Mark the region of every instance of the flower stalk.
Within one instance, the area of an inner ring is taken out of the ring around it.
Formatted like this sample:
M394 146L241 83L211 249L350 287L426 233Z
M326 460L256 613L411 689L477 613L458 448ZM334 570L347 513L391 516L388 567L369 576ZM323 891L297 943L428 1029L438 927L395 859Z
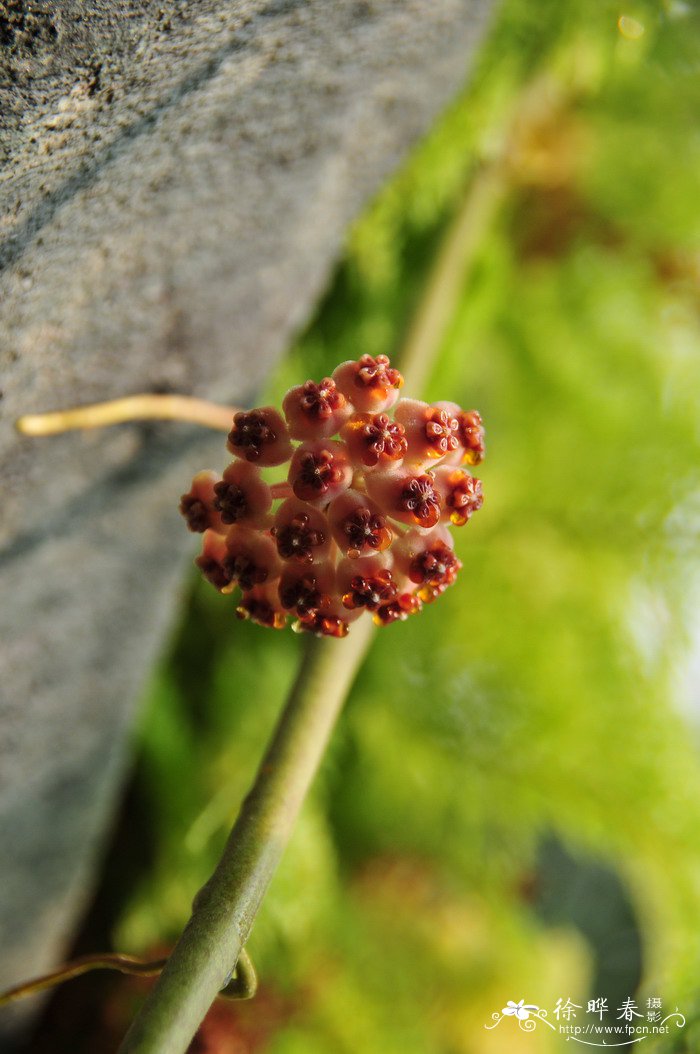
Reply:
M291 835L304 798L322 758L336 720L357 671L367 651L374 626L368 621L342 643L330 638L309 638L299 673L253 785L243 804L215 873L196 896L190 920L150 996L123 1041L119 1054L183 1054L213 1001L230 978L268 886Z
M213 876L195 898L193 914L156 985L126 1035L118 1054L183 1054L220 989L225 984L250 933L256 913L290 836L307 790L320 763L334 725L377 628L371 620L359 620L352 634L342 640L310 637L300 669L270 745ZM508 182L501 159L479 173L444 239L399 360L406 381L416 390L426 382L459 299L464 279L482 235L503 198Z

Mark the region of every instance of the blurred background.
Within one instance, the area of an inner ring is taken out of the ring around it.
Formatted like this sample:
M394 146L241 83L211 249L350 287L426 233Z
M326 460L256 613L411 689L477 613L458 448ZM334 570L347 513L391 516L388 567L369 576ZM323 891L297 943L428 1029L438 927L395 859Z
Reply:
M476 218L461 301L424 394L480 409L487 429L484 508L456 537L464 569L455 587L417 618L379 632L249 942L262 985L252 1004L216 1004L191 1049L199 1054L555 1054L568 1042L543 1025L524 1033L511 1017L485 1030L510 999L553 1009L570 998L584 1022L588 1000L604 996L613 1022L628 997L646 1018L649 999L686 1015L686 1027L644 1042L645 1052L700 1050L700 716L697 546L700 517L700 254L700 18L696 6L677 0L622 5L604 0L505 0L470 85L348 235L346 254L309 327L302 333L261 401L279 400L289 384L329 374L338 362L364 353L397 355L451 217L471 197ZM212 871L299 660L300 639L237 621L234 604L191 575L183 589L181 622L146 694L134 748L134 770L93 903L73 953L105 948L154 955L171 948L188 916L192 895ZM106 1052L115 1049L148 983L102 975L73 982L55 995L29 1048L34 1052Z

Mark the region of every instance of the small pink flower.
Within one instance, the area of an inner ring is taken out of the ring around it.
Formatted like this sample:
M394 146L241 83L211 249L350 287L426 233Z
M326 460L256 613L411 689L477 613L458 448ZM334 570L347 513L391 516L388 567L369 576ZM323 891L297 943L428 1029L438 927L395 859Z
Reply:
M386 412L376 413L355 413L341 429L341 436L346 442L354 459L365 467L386 467L398 465L406 454L407 444L404 426L391 419Z
M215 489L218 478L215 472L205 470L200 472L194 477L190 491L182 496L179 507L190 531L197 533L203 533L208 530L213 530L223 534L225 528L215 502Z
M459 424L457 417L443 405L435 406L413 399L400 399L395 410L395 419L404 426L408 446L407 459L413 462L422 463L433 461L454 453L460 447Z
M326 504L351 485L353 470L346 444L331 440L314 440L301 443L292 456L288 478L295 495L300 499L316 505Z
M337 433L343 423L352 412L352 408L331 378L324 378L319 385L310 380L301 385L291 388L283 400L283 409L288 423L290 436L294 439L313 439L329 437Z
M334 597L330 606L317 609L299 617L293 626L296 630L313 633L318 636L326 636L340 638L347 636L350 623L362 615L362 610L351 611L344 608L338 598Z
M437 598L449 585L453 584L462 565L454 553L452 537L447 529L441 526L429 532L410 531L396 544L396 565L414 585L418 598L425 602L429 602Z
M359 561L347 559L341 561L337 573L338 587L342 597L344 607L350 610L361 609L375 611L382 605L396 598L397 588L388 564L388 559L383 554L375 557L366 557Z
M269 536L246 527L235 526L230 529L226 538L227 554L224 565L229 574L230 584L225 591L231 591L236 585L245 590L275 579L280 573L281 567L273 541Z
M272 505L272 494L270 488L262 479L258 467L246 461L234 460L224 472L222 480L214 484L214 507L220 515L221 520L225 525L242 524L263 526L267 524L267 515Z
M292 448L286 423L278 411L272 407L264 407L236 413L233 419L233 426L228 437L228 449L235 455L261 466L275 466L286 462L292 454Z
M297 562L288 562L285 566L280 579L278 589L281 606L286 610L295 612L300 618L320 610L330 610L335 590L335 573L330 561L310 565Z
M403 593L380 605L373 614L373 619L377 625L384 626L396 621L405 621L410 615L417 614L421 609L421 600L416 596L407 593Z
M340 550L345 555L355 559L373 552L381 552L390 545L393 537L393 531L386 517L375 503L365 495L355 490L347 490L332 502L327 513L334 539Z
M196 566L200 569L205 579L221 592L231 583L231 577L225 563L228 554L225 537L213 531L209 530L204 533L201 553L195 561Z
M364 354L358 361L353 360L342 363L334 370L333 377L338 389L356 410L376 412L388 409L396 402L399 390L403 384L403 378L399 371L392 367L387 356L381 354L375 358Z
M457 418L459 444L457 449L448 454L445 460L445 464L466 464L473 466L482 462L485 454L485 434L481 417L477 410L464 411L457 404L446 402L440 402L435 404L438 408L446 410Z
M367 475L366 482L369 493L379 505L388 511L390 516L408 524L431 528L438 523L441 513L440 499L435 487L434 477L429 474L402 469L395 472L373 473Z
M284 560L293 560L308 564L328 557L331 544L331 533L326 516L311 505L296 498L290 498L283 502L276 515L271 533L275 540L279 556Z
M481 481L464 470L445 465L437 468L435 472L435 486L442 499L443 507L443 519L447 519L456 526L463 526L469 520L473 513L479 510L483 503L483 494Z
M257 624L268 628L281 629L286 625L287 613L281 608L274 583L257 584L249 589L244 590L236 612L239 618L249 619Z

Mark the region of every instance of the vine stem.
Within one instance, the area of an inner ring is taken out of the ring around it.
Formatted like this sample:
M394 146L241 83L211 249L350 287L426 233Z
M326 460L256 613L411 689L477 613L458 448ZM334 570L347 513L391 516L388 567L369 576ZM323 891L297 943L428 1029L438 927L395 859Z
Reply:
M251 790L245 799L216 870L195 898L192 916L151 994L120 1046L120 1054L183 1054L216 995L226 984L247 939L263 897L290 836L304 798L326 748L334 723L371 640L373 624L366 619L342 642L327 638L310 638L295 682Z
M227 981L246 942L266 890L292 832L305 795L319 765L336 720L358 670L368 650L376 626L368 618L357 621L346 639L310 638L298 674L270 744L214 874L195 898L192 916L158 980L125 1037L118 1054L184 1054L213 1000ZM461 207L445 235L398 362L409 387L420 391L433 365L457 305L465 276L483 234L502 198L507 182L501 162L494 162L476 175Z

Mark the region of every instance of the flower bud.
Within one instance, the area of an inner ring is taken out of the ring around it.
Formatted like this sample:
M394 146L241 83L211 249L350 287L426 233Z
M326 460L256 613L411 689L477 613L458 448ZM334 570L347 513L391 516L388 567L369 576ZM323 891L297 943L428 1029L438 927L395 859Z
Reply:
M324 378L319 385L310 380L301 385L292 387L284 398L282 406L288 423L290 436L294 439L309 439L329 437L337 433L343 423L352 412L352 408L344 396L337 388L333 378Z
M392 367L387 356L381 354L375 358L364 354L359 360L350 360L339 365L332 375L338 389L356 410L377 412L390 408L398 397L398 392L403 383L403 378L399 371Z
M288 478L294 493L298 498L315 505L325 505L344 490L351 485L353 473L347 446L341 442L321 439L301 443L292 456Z
M292 448L287 427L282 417L274 407L263 407L236 413L233 419L233 426L228 436L228 449L235 455L260 466L273 466L282 464L291 456Z

